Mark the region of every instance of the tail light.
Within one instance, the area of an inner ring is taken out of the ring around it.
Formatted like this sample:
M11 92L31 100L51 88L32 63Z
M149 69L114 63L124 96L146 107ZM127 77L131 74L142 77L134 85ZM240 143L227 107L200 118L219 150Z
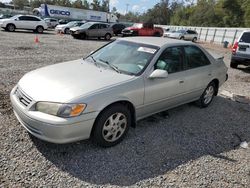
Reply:
M238 48L238 42L235 42L235 43L232 48L232 53L236 53L236 52Z

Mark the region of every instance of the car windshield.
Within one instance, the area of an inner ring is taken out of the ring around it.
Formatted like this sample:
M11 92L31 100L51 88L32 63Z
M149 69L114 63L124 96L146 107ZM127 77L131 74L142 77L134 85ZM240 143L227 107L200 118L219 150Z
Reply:
M143 26L143 24L141 23L134 23L132 27L138 28L142 28Z
M82 29L88 29L91 25L92 27L93 23L86 23L80 26Z
M94 53L89 56L86 60L97 63L101 63L105 62L110 65L114 67L121 73L132 75L137 75L143 72L144 70L159 48L156 46L142 44L131 42L119 40L117 40L100 49Z
M76 21L72 21L66 24L68 27L74 26L76 23Z
M183 30L180 30L176 31L176 33L185 33L187 31Z
M11 19L15 19L19 17L21 15L16 15L10 18Z

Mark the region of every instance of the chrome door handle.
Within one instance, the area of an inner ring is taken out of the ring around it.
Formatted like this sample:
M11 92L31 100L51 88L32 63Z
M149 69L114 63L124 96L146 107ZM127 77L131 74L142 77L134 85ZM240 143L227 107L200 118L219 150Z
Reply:
M180 84L184 83L184 80L180 80L179 82Z

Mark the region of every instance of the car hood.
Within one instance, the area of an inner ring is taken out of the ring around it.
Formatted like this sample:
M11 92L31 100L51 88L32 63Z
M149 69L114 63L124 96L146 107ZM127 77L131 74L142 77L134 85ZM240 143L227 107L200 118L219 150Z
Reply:
M62 103L69 102L74 99L81 96L86 96L93 93L120 83L125 82L129 80L134 78L134 76L127 75L118 73L113 70L106 68L102 66L97 66L93 63L82 60L77 60L68 62L56 64L35 70L30 72L23 76L19 82L18 87L31 98L36 101L43 101L60 102Z
M85 30L83 28L79 27L73 27L69 29L72 31Z

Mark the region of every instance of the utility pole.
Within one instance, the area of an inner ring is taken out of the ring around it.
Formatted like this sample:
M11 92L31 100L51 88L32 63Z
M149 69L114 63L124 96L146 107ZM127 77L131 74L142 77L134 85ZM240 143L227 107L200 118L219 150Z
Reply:
M128 13L128 9L129 5L127 2L126 7L126 15Z

